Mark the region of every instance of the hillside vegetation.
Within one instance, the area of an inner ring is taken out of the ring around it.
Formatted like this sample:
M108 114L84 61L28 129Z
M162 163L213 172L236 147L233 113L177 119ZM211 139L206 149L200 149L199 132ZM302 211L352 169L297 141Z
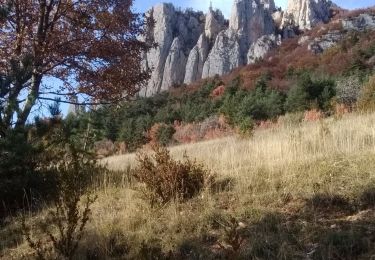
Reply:
M298 123L285 117L281 126L265 130L256 130L251 140L233 137L193 144L178 146L170 149L174 158L182 158L185 153L203 163L216 175L214 183L197 197L185 202L171 202L159 207L153 207L141 197L140 186L130 175L130 169L137 166L135 154L107 158L104 163L118 172L103 176L94 189L99 198L93 205L91 218L76 255L77 259L234 259L368 259L375 254L375 170L375 114L349 114L339 118L331 118L315 122ZM17 259L32 253L18 231L21 227L20 220L15 216L0 232L2 238L0 255L5 259ZM27 218L27 223L35 227L45 222L46 210ZM34 237L41 236L35 232Z
M148 143L158 142L164 145L180 143L180 144L226 136L236 132L248 135L256 127L267 121L277 121L277 117L290 113L316 110L327 116L334 114L339 109L349 111L358 107L357 103L366 93L365 88L374 72L375 42L375 31L360 32L344 31L335 20L329 24L317 27L303 36L313 39L336 30L344 34L343 39L336 45L320 54L315 54L308 50L307 44L299 43L297 38L285 40L280 47L272 51L264 60L260 60L256 64L237 69L228 75L197 82L189 86L181 86L168 93L163 93L147 98L139 98L130 102L109 107L103 107L96 110L68 117L68 121L75 133L83 135L89 131L97 143L95 148L101 156L106 156L118 153L132 152Z

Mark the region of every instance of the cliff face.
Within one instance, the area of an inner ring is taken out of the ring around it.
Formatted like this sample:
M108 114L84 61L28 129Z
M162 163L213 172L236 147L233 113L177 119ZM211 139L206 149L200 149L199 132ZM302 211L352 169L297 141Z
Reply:
M216 38L213 48L211 49L207 59L204 64L202 78L215 76L216 74L221 75L229 72L239 66L247 64L247 54L251 45L261 37L275 32L275 26L272 17L272 10L268 9L271 7L274 8L274 4L273 0L269 0L266 4L263 0L235 0L233 5L231 17L229 23L229 28L220 32Z
M330 9L332 5L332 2L328 0L289 0L285 14L285 18L290 21L290 19L293 21L295 26L302 30L306 29L310 29L319 23L323 22L325 23L329 21L330 17Z
M147 69L152 69L152 74L147 86L139 93L143 96L150 96L163 90L167 90L173 85L183 83L185 74L187 60L189 53L197 42L204 29L204 13L188 11L183 12L176 10L172 4L158 4L151 9L146 15L151 16L154 21L153 27L148 29L149 36L159 45L144 55L144 61L143 66Z
M196 12L189 10L183 12L175 9L172 4L160 4L153 7L147 14L154 19L154 26L148 29L149 36L157 43L157 47L144 55L144 68L152 70L151 78L146 87L142 89L140 95L149 96L177 85L184 83L188 84L200 79L228 73L236 67L253 63L257 60L263 58L269 50L277 46L280 42L282 37L290 37L294 35L294 28L309 29L318 23L328 21L330 4L325 0L289 0L288 9L284 12L276 9L274 0L234 0L230 21L226 20L221 12L210 8L206 15L201 12Z

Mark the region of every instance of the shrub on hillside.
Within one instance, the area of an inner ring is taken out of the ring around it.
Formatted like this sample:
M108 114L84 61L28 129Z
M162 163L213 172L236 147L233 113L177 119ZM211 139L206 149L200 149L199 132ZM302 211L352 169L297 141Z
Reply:
M290 112L294 112L303 111L309 108L318 108L325 111L329 110L331 105L332 98L336 95L335 82L329 79L319 79L313 80L311 76L308 72L302 72L298 77L296 85L291 88L288 93L286 98L285 107L286 111Z
M150 141L151 144L158 144L164 146L166 146L172 142L174 133L176 132L175 128L171 125L169 125L162 123L158 123L154 125L153 125L149 131L148 134Z
M215 115L207 118L201 122L197 123L193 123L185 124L176 121L174 127L176 131L173 138L180 143L188 143L195 142L203 140L209 140L217 138L226 136L233 132L231 127L228 124L224 117Z
M287 97L285 103L285 110L289 112L299 112L303 111L307 109L309 105L308 102L308 94L307 92L302 86L298 85L293 85L288 92Z
M34 206L39 199L46 196L53 191L53 185L54 181L52 176L38 170L39 162L40 164L39 158L42 152L41 149L27 140L27 131L19 129L17 130L9 130L5 137L0 138L0 218L24 206L24 200L25 196L33 199L29 200L30 206Z
M31 228L23 220L23 231L29 245L35 252L39 259L73 259L77 249L90 215L90 207L94 202L96 198L87 194L93 178L106 171L104 167L98 166L95 160L83 152L76 150L73 145L68 147L60 158L56 158L47 165L43 170L56 177L57 182L52 200L53 208L49 213L44 228L40 230L45 236L39 239L34 239L30 233ZM86 194L85 200L81 199ZM81 211L81 205L83 205L83 209Z
M164 124L160 126L156 134L157 139L159 144L163 145L161 146L166 146L172 142L173 140L173 136L176 131L172 125L168 125Z
M304 121L309 122L313 122L318 121L324 118L324 117L323 113L319 110L315 109L313 109L304 112Z
M255 120L262 120L273 119L282 114L283 112L283 98L281 94L274 90L259 87L255 90L250 92L242 101L239 105L239 116L244 118L249 117L253 118Z
M137 159L139 163L139 167L135 169L133 174L138 181L144 185L143 193L152 205L159 204L164 204L173 201L184 201L193 197L200 193L205 187L209 178L209 171L195 161L190 160L186 155L183 161L177 161L172 158L169 151L165 148L158 146L153 146L153 155L149 155L142 153L138 154Z
M340 78L336 83L336 101L341 104L343 104L349 107L352 107L357 101L360 95L362 84L358 76L353 75L353 76L346 77L344 78Z
M130 151L133 151L140 147L148 142L147 135L147 130L151 128L152 124L152 117L148 115L143 116L139 115L138 117L134 116L135 117L130 118L123 122L120 130L119 137L120 141L124 141L127 145Z
M240 128L241 132L245 132L252 129L251 125L253 120L258 120L256 121L271 119L275 118L283 113L283 107L284 97L280 92L271 89L267 87L267 79L261 78L256 85L255 89L250 91L240 90L236 86L226 92L220 112L228 118L229 123Z
M245 117L240 123L238 127L241 135L245 137L248 137L252 135L255 127L255 124L252 118L250 117Z

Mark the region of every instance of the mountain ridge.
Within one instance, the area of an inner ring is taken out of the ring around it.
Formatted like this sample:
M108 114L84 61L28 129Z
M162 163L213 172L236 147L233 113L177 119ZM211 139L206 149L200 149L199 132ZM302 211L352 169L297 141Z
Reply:
M188 9L184 11L177 10L172 4L158 4L145 14L154 19L155 23L153 27L147 29L148 33L158 46L144 55L144 69L152 69L151 78L147 85L140 92L140 96L150 96L183 84L190 84L198 80L219 75L224 75L241 66L251 64L265 57L269 51L280 45L282 41L314 28L317 24L328 23L335 13L343 10L328 0L289 0L287 10L277 9L273 0L234 0L232 14L229 20L225 19L221 11L217 9L210 8L206 14Z

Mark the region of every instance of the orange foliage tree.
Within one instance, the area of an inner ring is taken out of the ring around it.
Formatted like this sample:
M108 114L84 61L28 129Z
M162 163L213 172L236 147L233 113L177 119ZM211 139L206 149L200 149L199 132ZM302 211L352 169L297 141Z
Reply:
M69 102L77 95L82 95L88 98L86 103L97 103L118 101L126 98L136 93L139 87L149 79L149 71L143 71L141 65L142 53L152 48L154 44L145 37L141 41L139 35L144 35L146 26L150 21L142 15L132 12L133 0L0 0L0 137L8 129L15 126L24 126L32 109L38 101L51 99L51 95L57 95L63 97L62 102ZM57 88L43 79L52 78L61 80L64 84Z

